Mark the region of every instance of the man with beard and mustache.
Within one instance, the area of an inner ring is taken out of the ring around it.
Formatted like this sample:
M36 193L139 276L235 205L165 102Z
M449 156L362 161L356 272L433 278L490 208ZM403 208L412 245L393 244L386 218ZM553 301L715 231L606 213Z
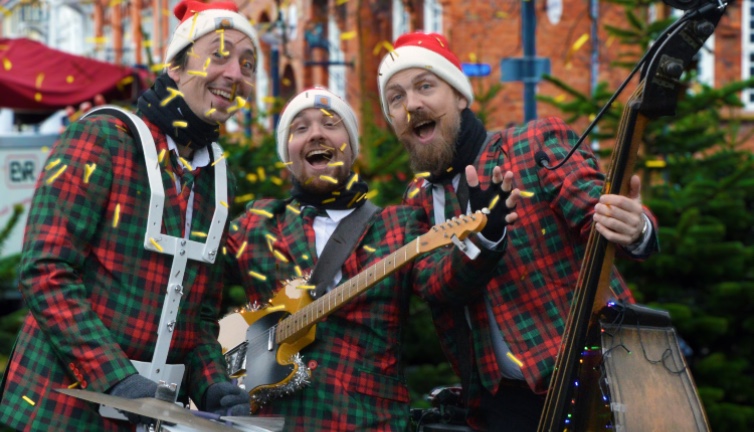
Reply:
M29 214L19 272L19 286L29 311L17 340L1 385L0 421L18 430L133 430L131 423L101 416L97 405L59 393L55 389L76 388L132 399L154 397L159 383L138 374L131 360L149 364L160 351L171 370L186 367L178 400L193 400L200 409L220 414L249 415L249 395L231 383L217 337L222 291L222 266L210 259L224 246L227 224L222 200L231 201L234 195L227 191L228 178L218 141L219 126L251 91L258 44L255 30L232 2L207 4L189 0L176 5L175 14L181 20L164 57L173 63L139 99L134 125L142 125L154 141L137 139L136 132L116 116L95 113L70 125L52 149L45 168L39 178ZM172 323L160 326L161 316L179 298ZM151 199L161 204L162 219L151 219ZM135 414L125 414L134 423L152 422ZM206 241L211 253L198 255ZM177 259L186 253L188 261Z
M461 378L470 411L467 422L475 428L502 431L536 431L556 357L592 222L604 237L617 244L621 254L639 260L658 250L654 217L641 205L639 177L632 176L629 196L600 195L604 178L589 147L582 147L560 168L550 171L537 165L535 154L540 151L551 161L561 161L579 137L560 120L551 117L499 132L488 132L469 107L474 102L471 85L443 35L418 32L402 35L380 64L378 81L383 112L409 154L413 171L426 173L409 185L403 204L423 206L434 224L482 205L480 186L504 169L513 172L515 185L528 197L517 208L521 218L508 232L509 246L483 296L465 308L433 305L432 316L444 351ZM633 297L615 268L610 283L619 300L633 302Z
M482 245L481 255L473 262L455 247L438 249L410 262L349 301L316 326L316 340L301 351L302 363L311 370L310 384L264 406L261 415L284 415L287 430L322 431L395 431L408 429L409 396L403 375L400 357L403 329L407 318L410 294L415 293L432 303L466 302L477 293L467 287L486 283L501 256L505 226L516 220L517 214L511 211L517 201L517 191L510 192L511 175L505 181L498 179L499 204L492 208L482 234L486 239L501 240L497 246L478 235L473 241ZM293 182L291 197L283 200L265 199L251 202L242 216L231 223L226 259L230 281L244 285L250 304L264 304L283 288L284 281L311 272L337 226L371 206L365 197L369 187L351 170L359 150L358 124L353 109L337 96L322 87L304 91L290 101L282 113L277 130L278 155L290 170ZM377 210L354 231L358 241L332 279L320 281L322 293L355 277L362 271L427 231L429 226L421 208L391 206Z

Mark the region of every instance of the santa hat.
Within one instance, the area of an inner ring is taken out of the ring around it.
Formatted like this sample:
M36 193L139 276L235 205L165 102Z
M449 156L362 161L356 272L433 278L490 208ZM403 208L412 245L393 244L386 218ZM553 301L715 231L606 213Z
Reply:
M393 51L389 52L383 59L379 67L378 82L382 109L386 118L391 122L385 97L385 88L390 78L399 71L412 68L420 68L429 70L438 76L465 97L470 107L474 98L470 81L462 71L460 61L450 49L448 42L442 35L435 33L414 32L401 35L395 42Z
M306 109L313 108L323 109L338 114L342 120L349 136L350 145L354 158L358 155L359 147L359 137L358 122L352 108L338 96L323 87L316 87L302 92L288 102L282 112L277 128L277 149L280 160L285 163L289 162L288 146L290 125L297 114Z
M206 3L194 0L183 0L174 7L174 15L181 21L174 33L165 55L165 63L171 62L181 50L208 33L221 29L234 29L248 36L252 41L255 51L259 53L259 44L256 31L245 17L239 13L236 4L232 1L225 1Z

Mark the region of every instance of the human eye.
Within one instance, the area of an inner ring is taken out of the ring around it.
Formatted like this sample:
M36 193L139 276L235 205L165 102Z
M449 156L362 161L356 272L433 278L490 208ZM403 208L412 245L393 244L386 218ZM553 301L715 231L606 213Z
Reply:
M394 105L395 104L401 100L402 96L400 93L396 92L391 94L388 97L388 101L390 105Z

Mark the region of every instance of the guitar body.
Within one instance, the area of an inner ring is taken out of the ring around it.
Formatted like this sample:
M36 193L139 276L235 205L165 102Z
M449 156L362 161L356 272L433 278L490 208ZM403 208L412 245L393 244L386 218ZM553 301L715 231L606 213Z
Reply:
M298 288L306 282L302 279L297 279L286 284L265 307L252 310L246 310L227 316L220 321L220 335L219 340L224 349L233 347L224 352L228 363L230 376L237 378L247 391L252 399L252 412L256 412L269 401L302 388L308 384L312 372L304 365L299 352L315 340L316 326L312 325L300 333L301 336L280 343L276 340L275 329L279 322L312 302L307 290Z

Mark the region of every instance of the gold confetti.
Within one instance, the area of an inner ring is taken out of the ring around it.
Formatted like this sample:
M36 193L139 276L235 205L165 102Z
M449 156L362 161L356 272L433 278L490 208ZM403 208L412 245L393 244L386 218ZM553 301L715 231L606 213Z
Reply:
M254 194L253 193L249 193L247 194L241 195L236 197L235 200L236 203L241 203L249 201L253 199L254 198Z
M32 406L35 406L35 402L25 395L22 396L22 397L26 402Z
M223 155L211 164L211 166L215 166L217 163L221 161L226 157L224 153Z
M470 52L472 53L469 53L469 58L471 63L477 63L477 57L475 53L474 52Z
M543 236L544 235L546 234L546 229L543 228L541 231Z
M194 32L195 30L198 17L198 14L199 13L195 12L192 19L192 24L188 34L189 39L192 40L194 39Z
M3 58L3 66L6 71L10 71L12 67L12 62L7 58Z
M341 34L340 39L343 40L350 40L355 38L356 36L356 31L348 31L350 32L345 32Z
M584 33L575 41L571 48L571 52L573 52L577 51L588 41L590 37L588 33Z
M290 205L287 205L286 208L292 212L296 214L300 214L300 210Z
M368 252L372 253L376 251L377 250L369 246L366 245L362 247Z
M293 267L296 274L298 277L302 277L303 275L301 270L299 266L297 265Z
M435 37L435 38L442 48L443 46L444 48L444 45L441 40L437 37Z
M429 172L419 172L421 173L416 173L414 177L417 179L420 178L424 178L429 177L431 173Z
M344 4L348 2L348 0L336 0L336 6L339 6Z
M372 189L374 190L371 190L362 196L359 200L364 199L371 199L375 197L379 194L379 191L376 189Z
M58 171L49 178L48 179L46 182L48 185L50 184L67 169L67 165L63 165Z
M510 359L515 363L517 364L519 368L523 367L523 363L519 360L509 351L506 355Z
M205 77L207 76L207 72L203 71L189 70L187 70L187 74L189 75Z
M41 101L43 97L41 93L37 92L34 97L36 102L41 102Z
M501 11L499 11L495 13L495 16L498 18L504 18L502 19L508 18L509 15L505 12Z
M283 184L283 180L279 177L275 176L271 176L270 179L271 182L278 186L280 186Z
M236 258L239 259L247 246L247 242L245 241L244 241L239 248L236 254Z
M280 305L276 306L270 306L265 309L268 311L273 312L283 310L285 309L285 305Z
M198 231L191 231L191 235L195 237L205 238L207 237L207 233L202 232ZM237 230L237 227L236 228Z
M534 194L533 192L525 191L520 191L520 196L524 198L529 198L534 196Z
M47 171L58 165L60 163L60 159L56 159L51 161L45 166L44 170Z
M492 199L489 204L489 210L491 210L495 207L499 200L499 195L495 195Z
M178 90L171 87L166 88L170 94L166 98L161 101L160 106L164 107L165 106L176 97L184 97L183 93Z
M228 203L224 201L220 201L220 204L226 208L230 207L229 206Z
M79 381L75 382L68 386L69 389L72 389L78 386L79 386L80 383L78 382Z
M274 250L273 253L274 256L279 260L285 263L287 263L289 262L287 258L283 255L283 253L278 250Z
M267 277L261 274L254 271L249 271L248 274L253 277L262 281L266 281L267 279Z
M290 86L292 84L290 79L286 78L283 78L281 81L284 86Z
M326 165L329 166L334 167L337 166L343 166L345 162L339 161L335 162L331 162Z
M256 209L252 209L248 212L255 214L269 218L273 218L273 214L264 210Z
M188 168L189 171L193 171L193 169L191 165L182 157L179 157L179 159L183 165L187 168Z
M150 242L159 252L163 252L163 248L156 242L154 238L150 238Z
M344 142L340 147L341 148L339 148L341 152L345 152L344 151L347 146L349 144Z
M410 198L414 198L420 191L420 189L419 188L415 188L411 190L412 191L408 193L408 197Z
M177 127L184 128L188 126L188 123L185 121L177 120L172 122L172 126Z
M377 44L373 50L373 55L378 55L383 47L391 54L391 58L394 52L394 48L392 44L390 42L386 41L382 41Z
M326 204L330 203L335 202L336 199L334 198L329 198L322 201L321 204Z
M268 233L264 236L270 241L275 242L277 241L276 237L275 237L271 234Z
M40 88L45 77L45 74L43 73L39 73L36 78L36 88Z
M350 190L353 184L357 181L358 181L358 174L354 174L347 184L346 189L346 190Z
M288 143L290 143L291 142L293 138L293 134L291 132L289 135Z
M302 257L302 259L306 260L310 259L309 258L308 254L303 254Z
M644 165L648 168L663 168L667 165L666 161L662 160L647 160Z
M325 115L329 117L330 117L334 116L330 112L323 108L320 108L320 111Z
M338 182L336 179L330 176L325 175L321 175L320 174L319 179L329 182L333 184L337 184Z
M166 152L166 149L162 149L159 154L158 158L158 162L161 163L162 163L163 160Z
M97 165L94 163L90 164L86 164L85 166L85 170L83 182L88 185L91 176L92 174L96 169Z
M103 44L107 43L108 39L107 37L102 36L100 37L87 37L86 40L87 42L97 44Z
M317 287L315 285L311 285L304 284L297 286L297 289L308 290L313 290Z
M113 228L117 228L117 227L119 223L120 211L120 204L116 204L113 221L112 226Z
M74 82L74 77L72 75L68 75L66 78L66 82L69 83L69 84Z
M203 69L204 70L206 70L210 64L211 62L211 58L209 57L208 56L204 64Z
M257 170L257 174L260 180L260 181L264 181L266 177L266 175L264 170L262 167L258 167Z

